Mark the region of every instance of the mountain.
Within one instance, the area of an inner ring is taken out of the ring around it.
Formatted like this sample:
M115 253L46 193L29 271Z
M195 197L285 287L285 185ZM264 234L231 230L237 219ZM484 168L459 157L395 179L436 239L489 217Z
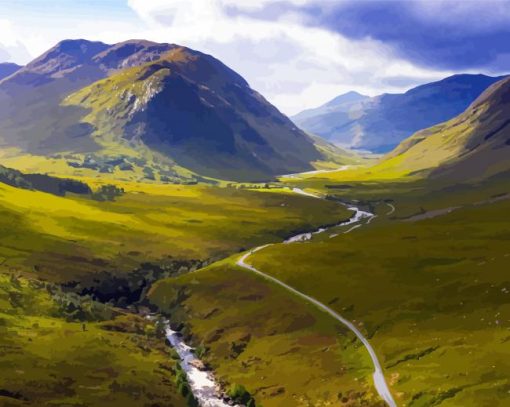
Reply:
M90 168L91 162L131 161L121 163L126 168L137 166L152 179L156 174L175 175L176 168L184 168L197 174L235 180L266 180L276 175L314 169L310 163L320 161L326 157L315 145L313 140L259 94L240 76L214 57L177 45L134 40L112 45L84 40L65 40L60 43L0 83L0 139L4 148L13 147L25 153L50 157L69 157L68 164L74 167ZM119 169L114 166L101 166L102 171L110 172Z
M4 63L0 63L0 81L6 77L10 76L11 75L23 67L14 63L10 63L6 62Z
M413 173L423 173L435 178L439 177L457 181L483 179L510 171L510 162L508 158L510 153L510 77L499 81L490 87L470 105L466 111L449 121L418 132L404 141L379 164L380 168L391 168Z
M342 103L335 107L334 100L319 108L303 112L293 117L296 124L307 131L317 134L338 145L380 153L390 151L403 140L417 131L451 119L464 111L487 87L503 78L480 75L463 74L451 76L440 81L416 87L402 94L385 94L371 98L363 97Z
M352 91L336 97L327 103L317 108L305 110L292 117L292 120L302 128L311 133L319 135L332 142L339 144L349 144L348 142L344 142L340 139L330 137L331 130L337 127L338 123L346 123L351 122L354 118L358 117L356 112L360 112L363 106L363 102L371 98L353 91Z

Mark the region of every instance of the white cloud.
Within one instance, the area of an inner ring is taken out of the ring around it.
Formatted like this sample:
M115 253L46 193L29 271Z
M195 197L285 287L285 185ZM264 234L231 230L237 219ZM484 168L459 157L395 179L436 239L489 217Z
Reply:
M17 61L26 62L30 57L30 56L25 46L18 40L19 36L14 29L13 25L8 19L0 19L0 33L3 33L0 37L0 62L4 61L13 62L19 62Z
M406 88L386 85L385 77L405 76L408 82L416 77L416 84L422 83L424 79L431 80L439 79L451 73L426 70L396 57L391 49L380 42L370 39L352 40L327 30L304 25L294 16L285 16L276 21L261 20L249 15L230 15L226 12L228 5L250 11L260 9L271 1L197 0L129 0L129 4L151 28L145 31L145 36L155 40L174 42L213 54L246 78L251 85L287 114L293 114L305 108L323 103L344 91L355 90L372 95L383 92L402 91ZM294 0L294 4L304 4L307 0Z

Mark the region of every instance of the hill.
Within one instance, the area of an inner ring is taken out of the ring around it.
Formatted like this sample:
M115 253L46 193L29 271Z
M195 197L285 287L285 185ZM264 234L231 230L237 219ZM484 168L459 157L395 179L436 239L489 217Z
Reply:
M502 78L482 75L461 74L452 76L445 79L416 87L402 94L385 94L371 98L361 96L348 98L342 103L335 103L335 99L321 107L303 112L293 117L294 121L302 128L325 138L330 141L343 146L380 153L390 151L403 140L417 131L451 119L461 113L488 87Z
M36 171L53 172L57 159L61 173L64 167L74 175L76 168L94 169L104 173L121 172L123 177L173 180L198 174L232 180L268 180L276 175L315 169L310 163L328 159L320 148L316 148L314 141L248 85L243 78L212 56L172 44L161 44L140 40L133 40L113 45L83 40L67 40L60 43L0 83L0 131L3 151L15 151L15 155L32 155L52 159L51 168L29 168ZM23 170L14 159L8 165Z

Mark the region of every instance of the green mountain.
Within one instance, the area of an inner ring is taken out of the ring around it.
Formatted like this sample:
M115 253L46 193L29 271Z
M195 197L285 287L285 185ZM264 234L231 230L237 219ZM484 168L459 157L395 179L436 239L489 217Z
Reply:
M380 153L388 152L398 145L401 141L420 130L448 120L463 112L485 89L502 78L482 75L461 74L452 76L445 79L416 87L402 94L385 94L371 98L352 92L345 94L318 108L305 111L291 118L302 128L318 135L338 145Z
M0 132L4 149L15 148L18 152L58 159L64 157L72 168L91 168L96 164L101 172L115 172L119 168L138 171L149 178L178 177L187 172L231 180L268 180L276 175L315 169L311 163L327 160L327 156L311 139L258 93L240 76L214 57L181 46L134 40L112 45L82 40L65 40L0 83Z

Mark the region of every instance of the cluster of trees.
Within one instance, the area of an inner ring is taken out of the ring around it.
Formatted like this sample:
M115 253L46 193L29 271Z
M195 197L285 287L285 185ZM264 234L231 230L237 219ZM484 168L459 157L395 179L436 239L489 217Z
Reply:
M106 184L108 185L103 185L96 191L91 194L92 199L100 201L114 201L116 197L122 196L125 192L124 189L111 184Z
M57 306L56 316L65 318L68 321L80 321L84 322L89 321L101 321L110 320L113 316L113 311L110 304L102 303L95 301L90 295L79 295L75 293L63 291L60 286L47 285L47 290L51 295Z
M36 190L49 193L56 195L63 196L67 193L84 194L91 194L91 189L87 184L80 181L69 179L53 177L48 175L40 174L25 174L19 171L5 167L0 165L0 182L19 188Z
M248 184L232 183L228 183L227 186L228 188L243 189L265 189L276 188L279 186L277 185L268 183L258 184Z

